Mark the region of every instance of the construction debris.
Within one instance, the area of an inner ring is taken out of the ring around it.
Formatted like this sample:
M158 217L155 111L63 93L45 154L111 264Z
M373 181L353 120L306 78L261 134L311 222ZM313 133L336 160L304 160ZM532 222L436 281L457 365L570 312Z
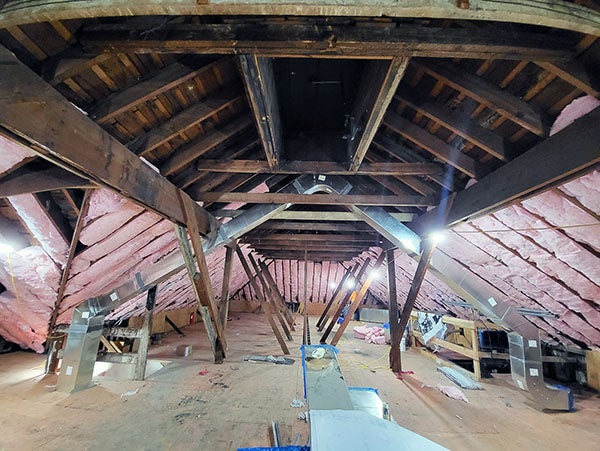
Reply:
M284 357L278 356L276 357L271 355L267 356L253 355L246 355L242 357L242 361L246 361L254 363L270 363L290 365L294 364L295 360L291 358Z
M483 386L479 383L474 381L462 373L458 370L454 368L446 367L437 367L437 371L442 373L452 381L462 388L466 389L477 390L483 390Z

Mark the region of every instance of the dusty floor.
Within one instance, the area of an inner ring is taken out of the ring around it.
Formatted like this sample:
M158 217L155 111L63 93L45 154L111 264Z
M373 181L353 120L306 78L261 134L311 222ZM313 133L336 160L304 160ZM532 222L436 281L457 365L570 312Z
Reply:
M303 391L300 358L301 330L295 332L295 343L289 346L296 363L290 366L242 362L244 354L280 355L279 348L263 316L251 314L234 314L228 325L228 356L224 365L213 365L201 324L187 329L185 338L170 333L162 343L151 348L151 357L172 360L170 364L143 382L115 381L99 376L96 387L71 395L54 392L55 377L42 377L44 357L30 353L0 354L0 449L180 449L225 450L269 444L268 430L272 420L278 420L284 439L306 443L308 426L296 418L301 409L290 407L291 399L301 398ZM542 413L510 384L509 376L502 375L485 382L483 391L465 391L470 403L449 399L428 385L453 384L438 372L433 360L411 351L403 354L404 368L413 370L415 374L398 381L387 369L387 348L355 340L348 331L339 344L339 359L348 385L375 387L390 405L392 414L398 423L451 449L596 450L600 448L600 397L590 392L578 396L574 413ZM175 356L175 347L183 343L193 345L193 355L184 358ZM311 334L315 342L318 335L314 330ZM207 374L199 375L200 370L208 370Z

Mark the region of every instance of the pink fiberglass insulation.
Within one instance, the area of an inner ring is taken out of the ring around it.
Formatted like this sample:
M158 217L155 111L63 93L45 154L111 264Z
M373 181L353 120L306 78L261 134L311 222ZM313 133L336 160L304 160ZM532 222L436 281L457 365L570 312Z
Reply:
M550 225L555 227L564 228L564 233L576 241L587 244L594 248L596 251L600 251L600 234L598 231L597 220L587 212L574 205L567 199L552 191L548 191L521 202L522 206L531 213L535 214L544 219ZM594 224L589 227L582 227L580 226Z
M20 144L8 139L1 135L0 136L0 154L3 156L0 160L0 176L4 174L23 162L24 160L28 160L34 158L36 154Z
M35 196L31 194L23 194L8 197L8 200L12 206L26 225L28 229L41 245L42 247L51 258L62 266L66 261L66 257L69 249L69 245L59 231L56 226L50 219L48 214Z
M590 112L599 106L600 106L600 100L597 99L591 96L584 96L574 100L564 108L554 123L551 128L550 135L554 135L572 123L580 117Z
M56 292L60 278L60 272L56 265L40 246L33 246L8 254L0 254L0 281L8 290L0 295L0 335L11 341L39 352L43 352L43 343L46 338L48 322L56 300Z
M143 208L124 198L113 192L103 189L98 189L91 194L88 212L84 220L84 227L80 236L80 243L90 246L102 240L119 229L134 217L142 212Z
M592 211L597 215L600 215L600 171L596 170L592 172L576 179L559 187L560 190L566 194L576 199L584 206Z

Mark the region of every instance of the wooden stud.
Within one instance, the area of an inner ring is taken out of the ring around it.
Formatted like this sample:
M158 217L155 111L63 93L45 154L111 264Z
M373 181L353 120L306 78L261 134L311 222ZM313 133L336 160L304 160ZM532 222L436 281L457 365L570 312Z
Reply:
M390 339L391 345L389 355L390 368L395 373L400 374L402 369L401 360L400 344L404 331L399 329L398 312L398 303L396 283L395 260L394 249L387 249L386 253L388 277L389 318L390 332Z
M134 376L133 380L144 380L146 371L148 346L149 346L150 338L152 329L153 315L153 311L155 304L157 288L158 287L154 286L148 290L147 295L146 306L143 323L141 330L140 340Z

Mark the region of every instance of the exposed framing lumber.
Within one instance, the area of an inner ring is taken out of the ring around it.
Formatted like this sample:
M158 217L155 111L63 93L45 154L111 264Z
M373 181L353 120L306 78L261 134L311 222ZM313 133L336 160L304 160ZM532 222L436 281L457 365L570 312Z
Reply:
M600 154L598 150L597 125L600 121L600 106L562 130L466 189L457 193L447 218L446 225L451 227L457 224L498 210L518 200L522 200L565 182L590 170L600 162ZM415 228L425 234L437 216L436 209L421 216L415 223Z
M430 152L431 154L472 178L479 179L487 172L484 166L469 156L439 138L433 134L401 116L395 112L389 110L384 121L385 125L412 142Z
M355 205L394 206L403 207L409 206L424 207L438 204L432 197L426 196L394 196L338 194L313 194L275 193L253 193L231 192L201 192L196 196L196 200L208 203L218 202L225 203L241 202L246 203L279 204L286 204L288 203L306 205L339 205L350 206Z
M71 173L59 167L54 166L32 171L26 166L24 166L0 179L0 198L27 193L36 193L61 189L74 188L84 189L97 187L88 180Z
M450 109L436 102L432 99L422 100L407 89L404 89L401 94L396 97L399 101L404 102L417 111L479 147L493 156L505 162L509 160L509 153L506 141L499 135L483 127L473 120L467 115Z
M437 79L472 98L489 108L505 116L517 124L537 135L542 136L547 135L547 128L544 118L529 103L514 96L476 75L463 71L455 66L438 61L430 60L425 62L412 63L417 67Z
M148 349L149 346L153 320L153 312L156 298L157 286L153 286L148 290L143 323L140 332L140 339L138 351L138 358L136 362L135 370L133 380L145 380Z
M342 290L347 280L357 269L359 265L358 264L353 268L347 268L343 276L332 295L320 317L316 325L318 332L322 331L324 324L326 324L329 316L329 312L339 294Z
M278 213L272 217L272 219L283 220L306 221L328 220L333 221L348 221L353 222L357 221L356 215L352 212L320 211L287 211L287 210ZM411 222L415 216L411 213L390 213L395 219L401 222ZM221 211L216 211L214 212L217 216L225 212Z
M289 355L290 353L286 343L273 318L272 314L271 305L267 303L262 295L261 291L256 282L255 276L253 274L240 247L236 245L235 251L239 259L251 285L264 308L264 312L275 336L284 354Z
M276 283L267 266L263 260L259 260L258 263L261 270L263 276L268 285L271 292L275 298L281 309L289 325L291 330L295 330L294 325L294 320L292 315L285 303L284 299L279 290Z
M123 8L121 3L98 0L88 1L84 10L80 5L67 2L49 2L45 0L33 0L24 5L7 3L0 13L0 20L6 28L42 20L55 21L93 16L98 17L141 15L187 15L191 14L204 15L239 15L344 16L367 16L439 18L465 20L476 20L500 22L514 22L566 29L600 36L600 30L598 13L586 7L562 1L548 0L522 0L511 4L496 0L478 3L477 8L458 8L455 3L444 0L426 0L399 5L393 0L374 3L367 0L357 0L341 8L337 5L322 5L310 0L299 0L292 4L282 3L242 3L232 0L220 2L197 2L193 4L176 0L160 0L129 4L128 8Z
M5 104L0 110L0 132L13 139L21 139L28 143L31 149L43 158L56 164L75 174L107 187L166 218L181 224L186 223L177 197L180 190L157 173L81 112L17 59L12 53L1 46L0 51L0 63L3 68L3 75L0 79L0 96ZM200 232L204 235L216 228L216 219L199 206L194 206L194 215L199 223ZM29 101L33 96L37 102ZM63 127L67 122L70 127Z
M395 57L390 62L378 61L370 62L363 76L359 90L359 101L354 111L354 117L361 133L359 141L354 140L349 143L352 149L349 156L351 157L350 172L357 172L363 163L364 158L378 129L396 90L405 72L408 65L409 58ZM360 92L364 92L363 99L360 99Z
M154 39L146 34L147 26L133 23L89 25L83 29L81 39L84 49L91 52L146 52L150 51L176 53L221 54L251 53L261 57L321 57L372 58L384 59L396 57L447 57L507 59L567 60L573 55L562 40L542 34L520 32L502 33L501 29L493 25L478 29L470 29L423 27L407 24L392 24L388 27L356 27L337 24L284 24L277 22L265 22L258 26L246 23L234 24L174 24L170 26L168 36Z
M245 236L245 239L254 243L254 244L267 243L272 241L289 242L297 242L306 243L307 241L320 242L345 242L350 241L354 243L361 242L373 243L373 237L368 236L370 235L380 236L376 231L367 231L364 233L348 233L344 234L338 233L310 234L312 233L273 233L262 236L250 233Z
M350 261L362 252L364 249L358 252L336 252L335 254L328 252L307 251L307 259L310 261L320 262L325 261L346 262ZM290 251L284 250L280 251L270 250L257 252L265 258L289 260L297 260L302 261L304 258L304 251Z
M268 161L258 160L199 160L196 166L198 171L203 172L242 173L255 174L260 173L283 174L313 174L336 175L390 175L394 176L417 175L440 175L442 170L439 165L428 163L402 163L386 162L364 163L355 171L349 170L341 163L326 161L290 161L282 162L278 168L272 169Z
M228 317L230 296L229 298L230 290L230 281L233 261L234 247L237 246L237 241L234 240L230 245L226 246L226 253L223 274L221 297L221 303L219 311L220 315L220 319L224 332L226 327Z
M53 330L58 317L61 304L64 298L67 282L69 278L73 260L74 259L79 239L84 223L84 219L87 214L89 207L89 202L91 194L94 190L86 190L82 202L69 247L69 252L63 269L61 275L55 303L49 322L48 329L50 334Z
M401 360L400 345L403 332L399 327L398 316L398 302L396 282L395 260L394 249L389 249L385 251L386 255L388 289L389 309L390 341L391 345L389 353L389 362L392 372L400 374L402 369L401 364Z
M593 73L589 73L583 65L577 60L573 60L565 63L555 63L536 61L536 64L551 73L557 76L573 86L589 95L598 98L600 95L600 80Z
M281 221L271 220L257 227L255 230L259 232L270 230L318 231L342 232L373 233L373 230L369 227L358 221L355 224L334 222L327 221L310 223L301 221Z
M340 325L331 341L331 345L336 346L358 307L363 300L372 282L375 278L375 274L379 269L386 257L386 253L382 251L367 277L360 290L352 301L349 308L346 313L343 321Z
M272 59L260 57L255 54L243 54L238 57L247 94L270 170L274 170L278 167L283 145L283 133L278 103Z

